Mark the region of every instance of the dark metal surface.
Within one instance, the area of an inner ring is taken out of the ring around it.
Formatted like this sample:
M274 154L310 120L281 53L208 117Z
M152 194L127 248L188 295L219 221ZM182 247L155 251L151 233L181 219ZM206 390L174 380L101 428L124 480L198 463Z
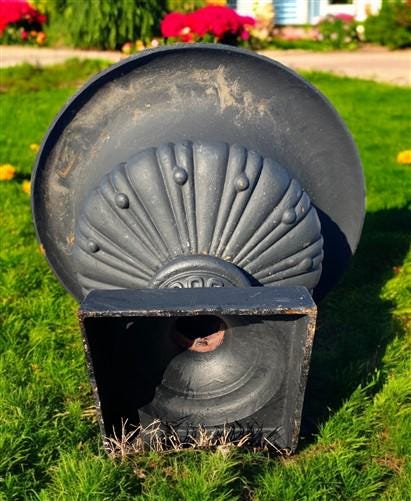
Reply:
M187 142L146 149L110 172L88 196L77 225L73 253L74 266L84 295L93 289L141 288L149 287L194 287L243 286L249 282L244 274L251 277L253 285L302 285L312 290L319 282L323 252L323 240L318 215L309 198L296 180L291 178L287 171L276 163L238 145L232 146L217 142Z
M113 189L106 200L113 208L93 213L87 204L103 203L93 190L110 190L110 178L102 179L109 173L121 184L120 173L132 167L144 150L172 143L184 150L184 144L228 144L232 150L237 143L244 148L251 168L250 152L255 152L263 158L267 158L299 183L315 206L321 222L321 233L324 239L323 273L314 293L323 296L333 285L344 269L359 240L364 214L364 185L359 159L350 135L334 110L321 94L296 74L275 62L244 50L214 45L185 45L148 51L115 65L92 80L71 100L57 118L42 145L33 180L33 209L38 235L51 265L67 289L80 299L90 288L107 286L101 269L114 263L102 263L103 245L96 236L101 226L114 229L117 220L110 220L114 213L125 219L135 208L134 194L143 195L144 190L157 188L160 193L150 192L143 206L170 195L174 209L175 195L160 186L170 186L162 170L140 170L140 177L130 191ZM144 266L139 268L135 261L150 254L136 249L126 259L128 239L113 242L122 255L114 267L117 280L107 285L121 287L144 287L157 279L163 268L180 255L203 253L202 242L209 245L214 242L210 227L205 226L196 244L190 237L188 246L179 249L172 243L185 230L178 221L179 210L173 210L174 223L157 229L169 252L162 261L156 247L151 254L148 273ZM235 224L230 230L230 220L218 221L218 215L204 205L211 222L213 216L221 254L216 254L218 259L231 260L229 236L235 234ZM222 187L218 167L208 179L205 174L193 193L199 208L203 199ZM187 190L192 181L185 166L174 165L172 189ZM253 177L248 175L234 178L232 186L241 201L253 190ZM261 207L240 225L243 234L257 230L264 207L264 190L260 193ZM246 280L251 280L260 271L250 270ZM166 167L167 153L157 163ZM138 224L143 220L138 215L134 228L141 233ZM99 269L96 276L89 275L96 265ZM307 270L316 266L312 259ZM117 282L119 276L125 277L121 284ZM149 209L146 221L153 215ZM88 234L90 221L93 230ZM216 166L225 164L216 160ZM129 167L120 167L125 161Z
M247 51L219 45L188 45L151 50L119 63L91 80L64 108L48 132L39 155L33 179L33 211L38 235L51 265L66 288L82 301L79 313L103 434L121 433L122 423L146 425L157 419L175 428L182 437L202 426L216 430L228 424L236 429L257 429L279 447L295 450L317 312L309 291L320 298L334 285L358 244L364 216L364 184L358 155L348 131L328 101L303 79L280 64Z
M92 291L83 302L79 312L100 419L103 434L107 436L120 431L122 421L127 420L128 425L148 424L157 419L175 428L183 437L200 425L210 429L218 429L228 424L236 429L257 429L279 448L296 449L306 379L315 325L316 307L306 289L302 287L247 288L128 290ZM215 333L218 342L210 344L207 349L198 348L197 341L203 339L207 343ZM183 345L176 333L192 340L192 345Z

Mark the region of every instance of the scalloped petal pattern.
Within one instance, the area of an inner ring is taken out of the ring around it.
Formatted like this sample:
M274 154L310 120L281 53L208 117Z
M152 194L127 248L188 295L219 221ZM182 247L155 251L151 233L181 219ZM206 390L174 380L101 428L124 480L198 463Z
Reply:
M249 274L262 285L303 285L312 290L320 279L323 248L320 222L315 208L297 180L290 177L287 171L276 162L242 146L217 142L185 141L144 150L113 169L88 196L76 229L76 243L73 251L78 277L85 294L92 289L145 288L159 270L175 259L187 256L212 256L232 263Z

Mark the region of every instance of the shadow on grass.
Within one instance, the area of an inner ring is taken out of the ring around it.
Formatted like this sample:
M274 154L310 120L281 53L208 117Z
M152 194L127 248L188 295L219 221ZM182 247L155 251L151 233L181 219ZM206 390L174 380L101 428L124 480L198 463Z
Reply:
M381 365L381 360L387 345L395 334L390 303L381 299L381 291L385 284L393 275L397 266L401 266L409 246L409 236L411 232L411 212L406 208L367 213L361 242L351 266L343 281L319 306L319 314L303 413L300 445L299 450L312 442L319 427L346 400L359 384L364 383Z
M402 265L409 245L409 236L411 232L411 212L406 208L393 210L386 210L367 214L361 242L349 270L344 279L337 287L319 306L319 313L301 425L301 435L297 454L314 441L319 428L343 403L361 383L365 383L382 364L382 359L387 345L395 335L390 303L381 299L381 291L385 284L395 274L395 267ZM239 460L241 478L247 480L247 488L243 482L238 482L235 486L235 491L241 500L252 499L251 489L255 487L264 466L268 464L269 459L266 453L240 452L245 456L243 461Z

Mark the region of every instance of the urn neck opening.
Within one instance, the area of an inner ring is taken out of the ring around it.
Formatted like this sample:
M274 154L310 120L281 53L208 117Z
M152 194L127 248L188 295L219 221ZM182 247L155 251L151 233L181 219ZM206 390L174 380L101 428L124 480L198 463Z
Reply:
M182 348L202 353L213 351L221 345L223 341L227 327L226 323L219 317L212 315L202 315L200 316L180 317L175 320L172 330L172 336L175 342Z

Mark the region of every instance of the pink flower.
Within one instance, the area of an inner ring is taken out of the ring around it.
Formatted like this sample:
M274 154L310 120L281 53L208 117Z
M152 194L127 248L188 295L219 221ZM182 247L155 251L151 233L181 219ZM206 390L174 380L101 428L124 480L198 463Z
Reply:
M334 18L342 21L345 22L349 23L354 21L354 16L344 13L339 13L334 16Z
M249 39L250 37L250 33L248 31L244 30L243 30L240 35L241 39L245 41Z
M253 18L249 16L240 16L241 20L241 21L244 25L253 26L256 24L256 20Z

